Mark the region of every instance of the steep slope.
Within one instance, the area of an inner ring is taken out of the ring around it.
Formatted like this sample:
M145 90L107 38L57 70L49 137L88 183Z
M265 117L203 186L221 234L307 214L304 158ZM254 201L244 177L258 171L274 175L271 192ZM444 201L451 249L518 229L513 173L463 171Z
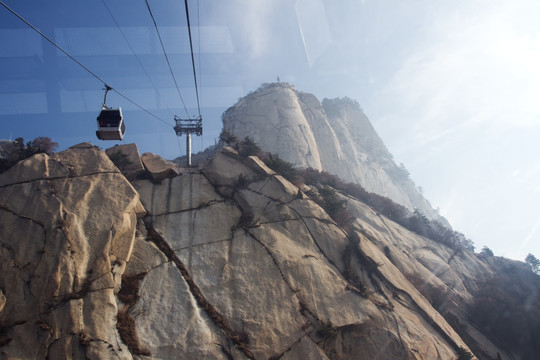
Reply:
M277 83L267 85L242 99L235 105L226 111L223 117L223 128L241 139L247 136L251 137L264 151L271 152L300 167L311 167L317 170L324 170L336 175L344 180L357 183L363 186L366 190L388 197L411 210L418 208L430 218L449 224L431 206L427 200L420 194L406 172L394 163L391 155L367 118L355 101L348 99L326 100L321 104L314 95L298 92L291 85L284 83Z
M107 358L262 359L352 359L382 356L398 359L453 358L457 348L467 346L440 315L361 232L346 233L316 204L290 183L269 169L255 157L241 159L233 150L227 149L216 155L203 170L163 179L160 183L140 178L132 180L136 192L101 151L83 144L53 156L38 155L26 160L0 176L2 207L2 269L0 285L5 304L0 311L0 354L6 358ZM135 234L136 216L144 214L138 196L148 214L139 220Z
M249 358L334 359L366 358L384 354L386 358L404 359L429 358L450 358L458 346L466 347L457 334L418 292L386 261L391 279L379 270L384 255L361 234L356 232L351 238L334 223L322 209L291 184L267 168L256 157L241 160L235 152L226 148L205 167L202 174L188 174L156 184L143 180L134 183L148 212L144 220L148 238L167 254L169 262L148 272L142 281L139 300L132 310L142 343L159 358L167 357L171 349L189 349L174 333L164 339L152 315L156 306L164 317L175 319L180 314L189 312L189 308L179 308L166 314L156 302L156 295L183 278L200 307L206 321L220 328L230 341L219 345L228 354L238 353ZM189 347L190 355L202 358L215 339L204 340L199 335L200 343ZM196 318L187 321L188 329L196 329ZM397 290L403 297L396 301L393 295ZM161 279L158 283L149 279Z

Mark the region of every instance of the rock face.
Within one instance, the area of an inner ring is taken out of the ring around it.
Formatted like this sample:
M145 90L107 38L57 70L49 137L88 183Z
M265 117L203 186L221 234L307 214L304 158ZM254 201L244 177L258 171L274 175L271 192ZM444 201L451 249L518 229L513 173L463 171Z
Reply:
M106 150L107 155L124 175L125 175L127 179L134 179L141 176L145 171L145 167L144 167L136 144L132 143L133 144L117 145Z
M2 358L23 359L103 358L131 358L116 329L118 307L115 293L118 289L123 271L132 254L137 220L144 212L137 193L103 152L94 148L91 144L82 144L52 156L40 154L19 163L0 176L0 287L3 293L0 314L0 349Z
M171 162L166 160L155 154L151 153L144 153L141 158L142 163L143 163L145 168L150 175L153 180L158 182L168 177L173 177L179 175L179 172L176 165Z
M343 360L350 359L456 359L458 348L469 349L469 343L480 349L484 359L520 359L503 351L467 321L462 304L469 302L481 282L495 273L492 265L469 252L454 250L406 230L355 199L341 195L355 220L345 230L305 193L254 157L242 158L232 148L223 148L201 170L156 180L141 175L130 184L103 152L86 143L54 155L35 155L0 175L0 359L233 359ZM435 301L426 290L437 289L445 301ZM460 322L458 335L454 321Z
M397 359L414 359L417 350L427 358L451 358L457 346L467 347L454 331L414 288L401 278L388 282L379 270L373 270L384 255L361 234L357 233L351 238L333 222L323 210L294 186L253 157L241 161L234 151L226 150L213 158L200 174L190 174L166 180L157 185L145 180L134 182L149 215L144 219L147 238L167 255L168 261L150 270L144 269L132 273L145 274L139 292L140 298L131 311L143 346L158 358L169 358L172 350L186 354L187 358L271 358L350 359L377 354L385 344L384 355ZM187 325L182 334L165 332L155 319L156 315ZM405 295L401 302L392 300L392 293L397 286ZM408 335L402 328L422 329L423 337ZM163 289L178 288L181 296ZM347 343L358 343L352 352ZM408 308L420 308L421 312L412 311Z
M389 198L411 210L419 209L429 218L438 220L448 225L447 221L439 215L419 192L404 170L395 164L391 155L367 118L355 101L348 99L323 100L322 105L315 96L297 91L285 82L268 85L242 99L235 105L227 110L223 118L223 128L241 139L249 135L265 151L277 154L283 159L303 168L310 167L337 175L344 180L362 185L367 190Z

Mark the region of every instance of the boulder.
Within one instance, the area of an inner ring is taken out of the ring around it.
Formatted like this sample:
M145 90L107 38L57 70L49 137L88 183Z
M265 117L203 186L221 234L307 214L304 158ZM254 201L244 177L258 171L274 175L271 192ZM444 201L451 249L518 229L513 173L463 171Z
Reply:
M132 254L137 218L145 213L137 193L104 152L89 144L81 144L62 152L51 155L39 154L20 162L0 176L0 237L2 244L0 251L0 282L3 309L0 313L0 323L2 343L1 355L10 358L32 359L43 358L111 358L132 359L128 349L121 341L115 324L118 310L115 292L116 284Z
M106 149L106 153L113 162L119 169L126 178L130 180L135 179L143 174L145 170L141 161L140 155L136 143L131 144L119 145Z
M141 160L145 168L155 182L159 182L166 178L176 176L180 173L177 165L169 161L164 159L158 155L151 153L144 153L141 158Z

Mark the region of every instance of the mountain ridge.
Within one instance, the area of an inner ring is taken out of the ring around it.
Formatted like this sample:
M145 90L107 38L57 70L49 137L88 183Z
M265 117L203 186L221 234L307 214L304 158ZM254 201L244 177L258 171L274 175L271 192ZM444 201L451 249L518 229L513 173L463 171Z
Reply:
M290 84L269 84L238 102L224 114L224 131L240 128L251 132L231 147L218 144L200 167L183 168L152 153L139 154L136 144L119 145L104 151L87 142L58 153L37 154L19 162L0 175L0 359L62 358L79 359L223 359L342 360L384 358L409 360L432 359L530 360L540 351L535 335L540 331L540 281L528 265L484 253L475 254L460 233L437 227L443 236L430 238L428 229L436 225L423 215L411 218L413 226L400 221L403 210L383 196L370 194L374 187L409 203L420 193L394 160L355 101L348 98L318 101L314 95L297 92ZM313 181L287 178L287 154L298 160L297 167L316 167L304 171ZM259 158L257 145L247 138L251 137L276 155ZM331 170L351 177L341 181Z
M295 186L254 156L243 157L232 148L224 147L200 169L179 169L173 164L152 156L140 156L135 145L118 146L107 151L117 166L100 150L90 144L81 144L57 154L39 154L20 162L0 176L0 261L0 288L4 302L0 309L0 358L161 359L173 358L200 359L349 359L382 357L397 359L441 358L454 360L470 349L481 359L526 359L500 346L473 324L466 309L485 280L495 275L499 258L482 258L467 250L457 250L418 235L398 225L352 197L340 194L354 218L348 231L338 225L305 191L317 192L324 188ZM142 162L123 162L115 152L124 153L128 159L142 158ZM510 262L503 262L508 269L517 268Z
M338 176L343 180L360 184L368 191L387 197L413 211L419 208L428 218L436 220L450 228L448 221L437 212L418 190L405 169L396 165L390 153L357 102L348 98L319 101L314 95L297 91L292 85L285 83L264 84L256 91L249 94L227 110L223 116L223 129L241 139L247 136L253 139L263 150L277 155L300 168L310 167L317 170L323 170Z

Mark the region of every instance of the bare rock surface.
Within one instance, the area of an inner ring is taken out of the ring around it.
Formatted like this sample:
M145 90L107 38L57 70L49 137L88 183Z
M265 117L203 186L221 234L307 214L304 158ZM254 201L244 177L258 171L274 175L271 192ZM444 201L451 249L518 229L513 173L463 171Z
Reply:
M186 359L221 358L224 352L231 358L338 359L356 359L360 350L364 357L390 356L395 359L416 359L421 352L423 358L452 359L457 346L467 347L458 335L372 242L360 234L352 238L333 222L323 210L290 183L252 158L242 159L234 151L225 150L213 158L200 174L187 174L155 184L145 180L135 181L135 186L148 213L144 220L146 241L156 245L169 261L149 270L143 269L138 301L129 309L142 342L155 358L166 358L174 351L180 351ZM167 332L156 324L156 316L183 325ZM383 259L387 270L376 269ZM133 274L131 267L136 263L128 263L126 273ZM398 290L403 296L398 300L392 296ZM363 351L356 348L355 343L363 344Z
M171 177L178 176L179 172L178 166L172 162L168 161L164 159L158 155L151 153L144 153L141 158L142 163L154 181L159 182L166 178Z
M458 324L470 342L474 343L492 358L513 359L513 356L504 352L478 330L475 325L471 324L465 310L467 304L471 303L473 295L483 283L495 275L494 268L486 261L481 260L471 252L459 248L453 249L412 232L377 213L366 205L350 197L343 197L347 202L347 208L356 217L355 226L361 231L358 235L368 240L361 243L365 254L381 265L378 267L400 292L416 300L414 301L433 317L440 318L442 314L446 318L454 319L454 325Z
M122 274L124 266L132 254L137 216L145 214L138 195L104 153L89 144L80 144L63 152L49 156L44 154L36 155L19 163L0 176L0 287L5 297L4 308L0 313L0 325L2 332L1 358L19 359L106 358L130 359L131 355L120 339L116 328L117 302L114 289Z
M430 218L436 219L448 225L447 221L436 212L418 190L406 172L394 163L392 156L357 103L349 99L325 99L322 103L313 95L296 91L293 86L285 83L274 83L266 86L247 96L225 112L223 119L223 128L241 139L249 136L265 151L275 154L301 168L309 167L335 174L344 180L362 185L367 191L376 193L389 198L411 210L420 209Z
M119 169L126 178L130 179L134 179L144 173L145 169L142 163L139 151L137 145L134 143L130 143L132 144L117 145L106 150L106 153L108 156Z
M137 179L130 184L105 153L90 144L81 144L57 154L32 156L0 175L0 359L224 359L344 360L349 359L427 359L456 360L458 348L469 349L463 339L480 347L490 358L517 359L501 350L468 321L463 305L471 301L474 291L495 272L492 266L471 253L457 250L410 232L353 198L338 193L353 218L348 226L342 228L312 198L254 157L242 158L234 149L224 148L201 169L178 176L168 175L160 181ZM454 330L459 322L461 333Z

